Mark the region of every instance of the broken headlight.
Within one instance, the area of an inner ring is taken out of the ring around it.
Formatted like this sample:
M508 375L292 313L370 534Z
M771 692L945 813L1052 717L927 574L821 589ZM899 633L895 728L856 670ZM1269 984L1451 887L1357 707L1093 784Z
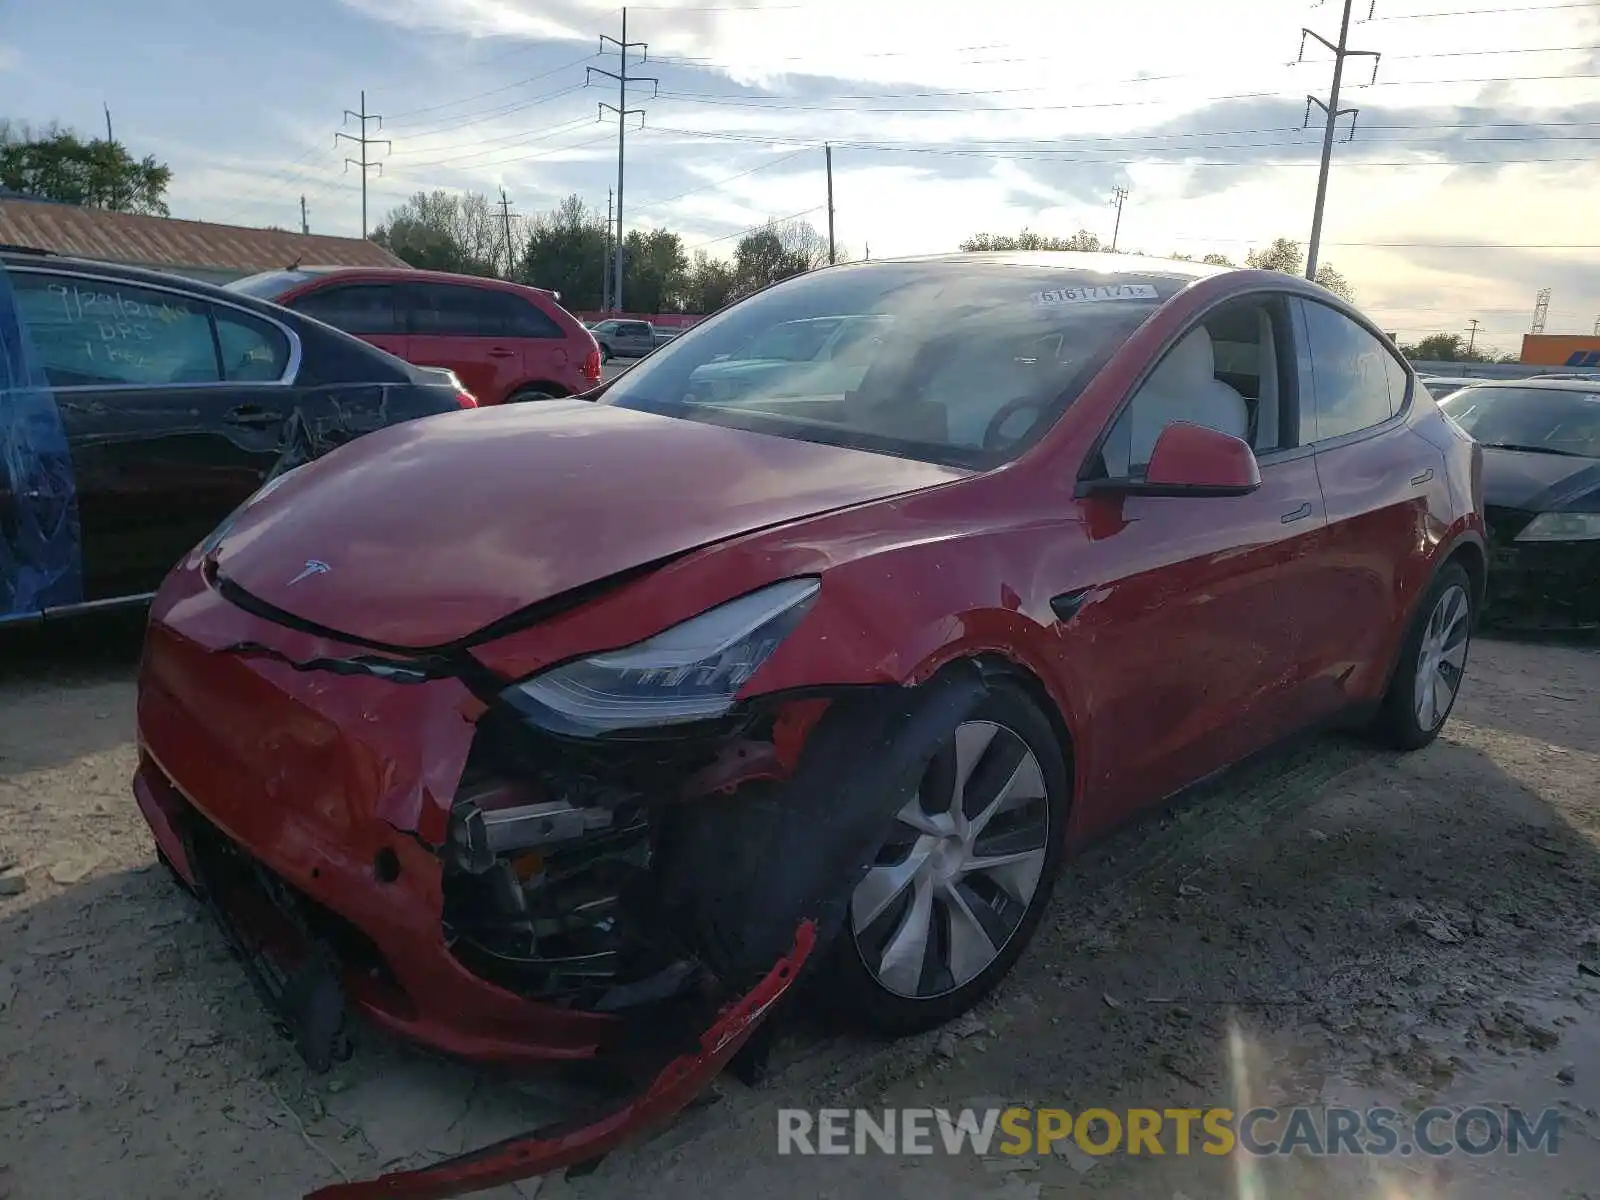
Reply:
M817 579L807 578L784 581L732 600L635 645L566 663L511 687L503 694L506 701L533 724L556 733L587 737L627 729L679 724L720 717L729 710L737 693L805 616L821 586Z

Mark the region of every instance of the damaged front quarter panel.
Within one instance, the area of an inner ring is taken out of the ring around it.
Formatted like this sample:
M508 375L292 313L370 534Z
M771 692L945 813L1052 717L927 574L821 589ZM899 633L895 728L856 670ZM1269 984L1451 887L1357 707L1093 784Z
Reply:
M928 759L987 695L986 675L978 665L964 662L950 666L920 686L848 689L830 700L810 731L794 770L782 781L758 775L730 792L680 797L655 809L654 903L679 942L714 976L713 995L737 996L689 1046L656 1072L643 1090L595 1120L541 1129L423 1169L318 1190L307 1200L366 1200L373 1197L448 1197L595 1161L627 1138L668 1120L688 1104L723 1068L842 927L851 893L868 867L896 813L912 796ZM672 1014L643 1006L632 1021L676 1023L705 1008L691 1005ZM644 1040L677 1050L684 1037L657 1030Z

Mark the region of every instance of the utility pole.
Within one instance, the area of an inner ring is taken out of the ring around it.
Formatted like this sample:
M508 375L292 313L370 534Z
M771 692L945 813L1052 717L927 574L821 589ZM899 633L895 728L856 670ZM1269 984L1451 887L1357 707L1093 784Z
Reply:
M831 266L836 263L835 231L833 193L833 179L831 149L831 144L825 143L825 160L826 164L829 260Z
M367 175L369 169L375 166L382 177L382 162L368 158L368 145L381 145L387 148L392 147L392 142L385 139L372 139L367 137L367 126L369 121L377 121L378 130L382 129L382 115L366 113L365 94L363 89L361 93L361 107L359 112L345 109L344 120L357 119L360 125L360 136L355 136L341 132L335 132L335 146L341 138L360 146L360 160L347 157L345 161L346 174L351 166L357 166L361 173L362 201L362 238L366 239L368 232Z
M112 125L112 119L108 104L103 104L105 115L106 123L107 143L115 143Z
M1469 355L1473 352L1475 345L1475 337L1480 323L1478 319L1471 319L1469 322L1469 344L1466 351Z
M614 214L614 189L608 189L608 207L604 255L602 265L602 287L603 291L601 311L606 312L612 311L611 304L611 284L613 224Z
M1112 202L1116 208L1116 216L1111 247L1112 252L1116 252L1120 230L1120 223L1124 203L1129 193L1128 188L1119 185L1114 191L1114 197Z
M1536 296L1536 303L1530 333L1535 334L1541 334L1545 331L1550 301L1552 296L1552 291L1549 287L1539 291Z
M509 201L504 188L501 187L501 201L506 257L506 278L510 280L514 269L514 262L510 218Z
M639 63L648 61L648 43L627 41L627 10L624 6L621 16L621 40L604 35L600 38L602 53L608 42L617 47L619 58L619 72L612 72L594 67L586 68L586 83L596 74L615 80L618 85L619 102L615 106L600 102L599 109L601 116L608 109L616 113L618 120L618 158L615 219L616 236L615 245L614 281L612 299L616 311L623 311L623 264L624 260L623 207L626 118L638 114L643 122L644 110L627 108L629 83L649 83L653 86L652 99L659 90L659 81L653 77L630 76L628 72L628 56L631 49L640 49Z
M1594 323L1593 332L1595 336L1600 336L1600 316L1597 316Z
M1353 0L1344 0L1339 39L1336 45L1308 28L1303 28L1300 54L1297 62L1304 61L1306 38L1313 38L1334 54L1334 67L1329 100L1325 103L1317 97L1308 95L1303 127L1309 127L1310 108L1314 103L1325 112L1324 134L1312 226L1307 257L1306 278L1314 281L1317 271L1326 198L1332 155L1335 127L1340 116L1352 115L1352 124L1347 141L1353 139L1358 108L1340 108L1339 103L1345 59L1349 57L1370 57L1374 60L1372 81L1376 81L1380 52L1348 49L1348 37ZM1373 0L1369 12L1369 20L1376 5Z
M300 198L300 208L301 214L302 234L309 234L308 211L306 197L302 194Z

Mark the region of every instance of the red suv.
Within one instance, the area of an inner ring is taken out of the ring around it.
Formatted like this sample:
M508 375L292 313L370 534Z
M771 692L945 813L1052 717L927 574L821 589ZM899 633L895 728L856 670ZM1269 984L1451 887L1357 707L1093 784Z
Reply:
M228 284L227 288L279 304L351 334L414 364L451 369L482 405L560 397L583 392L601 382L601 354L593 335L558 303L554 292L494 279L410 269L325 268L307 267L257 274Z

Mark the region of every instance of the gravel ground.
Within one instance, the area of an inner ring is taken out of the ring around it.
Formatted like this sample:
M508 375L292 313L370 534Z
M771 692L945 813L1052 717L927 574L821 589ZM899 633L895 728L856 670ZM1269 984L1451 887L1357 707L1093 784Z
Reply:
M885 1047L800 1027L779 1044L774 1077L754 1090L725 1079L714 1102L578 1180L526 1184L484 1195L680 1199L758 1191L853 1200L949 1196L1028 1200L1079 1195L1393 1197L1600 1196L1600 686L1600 649L1593 644L1479 640L1457 712L1437 745L1411 757L1380 753L1351 738L1313 738L1100 845L1072 866L1034 945L995 1000L958 1029ZM0 1198L276 1198L477 1146L571 1109L572 1090L438 1062L359 1031L355 1058L325 1077L310 1077L275 1034L219 938L162 874L130 797L134 633L101 628L0 642L0 994ZM1012 1101L1064 1107L1248 1107L1253 1103L1419 1106L1491 1101L1565 1113L1559 1155L1279 1159L1242 1169L1234 1158L1053 1155L1013 1171L973 1158L779 1157L774 1110L780 1106L989 1106Z

